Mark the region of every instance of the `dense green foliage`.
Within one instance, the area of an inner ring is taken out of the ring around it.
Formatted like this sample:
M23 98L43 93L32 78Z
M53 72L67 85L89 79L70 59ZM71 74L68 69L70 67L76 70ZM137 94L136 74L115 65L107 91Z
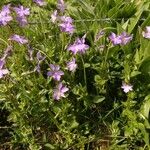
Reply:
M31 9L28 19L29 24L23 28L19 26L15 19L5 26L0 26L0 54L3 55L5 49L9 46L13 47L6 61L6 65L9 70L9 74L0 79L0 149L25 150L37 150L44 149L57 150L61 149L74 150L94 150L98 149L123 150L150 150L149 135L150 126L149 121L150 99L150 39L147 39L142 36L142 31L144 31L146 26L150 26L150 0L94 0L66 0L66 6L65 15L72 17L76 32L71 35L60 31L58 25L51 22L51 15L56 8L57 2L54 0L47 0L47 5L40 7L30 0L0 0L0 8L9 3L14 7L20 4ZM65 97L57 101L53 99L53 93L56 83L51 77L47 77L47 73L49 69L49 64L59 64L65 75L60 79L69 89ZM83 54L75 54L76 62L78 66L74 73L70 72L66 69L66 63L72 58L72 54L67 50L68 45L72 44L76 38L86 35L85 42L91 47ZM133 36L131 42L126 45L113 45L108 38L111 33L121 34L124 31ZM33 50L33 60L30 60L28 45L22 45L8 39L14 34L23 35L29 40L29 44ZM38 61L36 55L39 51L46 58L40 63L41 73L34 71ZM126 94L121 87L123 82L132 84L134 89ZM105 32L97 41L96 38L100 30ZM14 19L16 14L13 14Z

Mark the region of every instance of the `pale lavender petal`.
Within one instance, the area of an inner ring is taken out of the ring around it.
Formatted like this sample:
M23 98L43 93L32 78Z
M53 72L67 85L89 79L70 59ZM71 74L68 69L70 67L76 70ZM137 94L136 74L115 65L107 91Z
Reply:
M34 1L37 5L41 6L45 6L46 4L47 3L43 0L33 0L33 3Z
M145 31L142 32L143 37L149 39L150 39L150 26L147 26Z
M58 15L57 17L58 14L56 9L52 14L51 16L51 20L54 24L56 22Z

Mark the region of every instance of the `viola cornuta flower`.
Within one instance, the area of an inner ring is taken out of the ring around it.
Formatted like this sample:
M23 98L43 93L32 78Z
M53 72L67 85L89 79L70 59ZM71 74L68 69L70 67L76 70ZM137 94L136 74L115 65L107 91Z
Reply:
M14 9L17 15L17 21L19 22L20 26L24 26L27 25L28 21L27 23L27 19L26 16L30 15L30 9L29 8L25 8L22 6L18 6L20 7L14 7Z
M46 4L47 3L43 0L33 0L33 3L34 1L37 5L41 6L45 6Z
M147 26L145 31L142 32L143 37L149 39L150 39L150 26Z
M0 78L1 78L5 75L9 73L9 70L7 69L3 69L4 63L5 65L5 60L0 60Z
M5 4L2 8L2 12L6 14L7 15L9 15L11 13L10 10L10 4L6 5Z
M17 42L20 44L27 44L28 42L28 41L25 37L15 34L9 39Z
M121 37L116 35L115 33L111 33L111 35L109 37L110 41L114 44L112 45L116 45L121 44L122 40L121 42Z
M47 76L51 76L54 80L59 81L60 81L62 75L64 75L64 72L60 70L60 66L58 65L50 64L50 69L52 70L48 71Z
M30 15L30 9L29 8L25 8L22 6L18 6L20 7L14 7L14 9L16 13L19 17L24 17Z
M133 37L132 35L129 35L125 32L123 32L119 35L114 34L116 33L111 33L111 35L109 37L110 41L114 44L112 45L120 45L118 44L123 45L125 45L131 41Z
M13 19L10 15L10 5L4 5L1 12L0 13L0 25L4 25L4 26L8 24L8 22L9 22Z
M130 42L133 38L133 35L129 35L125 32L122 32L121 36L120 34L121 41L121 45L125 45Z
M23 27L24 26L28 24L27 18L25 17L19 17L19 16L16 18L20 25L21 26Z
M70 71L75 72L75 71L77 67L76 61L74 57L72 60L67 63L67 69Z
M64 12L66 8L65 4L63 0L58 0L57 7L58 11L59 9L61 13L62 12L63 13Z
M71 17L62 16L61 19L60 17L61 23L59 25L62 32L66 32L72 34L74 32L75 28L73 24L73 21Z
M54 24L56 22L58 15L57 17L58 13L56 9L51 15L51 20Z
M53 94L53 98L56 100L62 99L60 98L63 97L65 98L67 96L64 95L69 89L61 83L60 82L54 90Z
M81 38L77 38L75 42L73 43L75 44L70 45L67 49L73 53L74 55L78 53L78 52L81 53L85 53L86 50L89 49L89 45L85 44L85 36L87 35L85 35Z
M129 84L125 83L123 83L121 87L125 93L129 93L128 92L133 90L133 86Z

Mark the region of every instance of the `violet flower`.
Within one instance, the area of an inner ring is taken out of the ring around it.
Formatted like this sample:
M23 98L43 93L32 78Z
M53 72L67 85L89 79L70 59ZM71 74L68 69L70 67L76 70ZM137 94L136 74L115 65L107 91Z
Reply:
M71 34L74 32L75 28L73 24L73 21L71 17L62 16L60 19L61 21L60 25L59 23L60 29L63 33L64 32Z
M19 16L16 18L20 26L24 27L25 26L28 24L27 18L25 16L23 17L19 17Z
M14 7L14 9L16 13L19 17L24 17L30 15L30 9L29 8L25 8L22 6L18 6L20 7Z
M109 37L110 41L114 44L112 45L116 45L121 44L122 40L121 42L121 37L116 35L116 34L112 32L110 36Z
M131 41L133 37L133 35L129 35L125 32L122 32L121 36L120 34L121 44L121 45L125 45Z
M60 81L62 75L64 75L64 72L60 70L60 66L58 65L50 64L50 67L51 71L48 71L47 76L51 76L54 80L59 81Z
M150 26L147 26L145 31L142 32L143 37L149 39L150 39Z
M15 34L12 36L11 36L10 40L12 40L18 42L20 44L27 44L28 42L28 41L25 37Z
M10 15L10 5L4 5L0 13L0 25L4 25L4 26L8 24L8 22L9 22L13 19Z
M1 58L0 63L0 78L1 78L5 75L9 73L8 69L3 69L4 63L5 65L5 60L2 60Z
M75 39L77 40L73 43L75 44L70 45L67 49L73 53L74 55L78 53L78 52L81 53L85 53L86 50L90 48L89 47L86 43L85 45L85 36L84 36L80 39L81 38Z
M77 68L77 66L75 58L72 59L72 60L67 63L67 69L72 72L75 72L76 68Z
M19 22L20 26L24 26L27 25L28 21L27 23L27 19L26 16L30 15L30 9L29 8L25 8L22 6L18 6L20 7L14 7L14 9L17 15L17 21Z
M41 6L45 6L46 4L47 3L43 0L33 0L33 3L34 1L37 5Z
M129 93L128 92L133 90L133 86L129 84L125 83L123 83L121 87L125 93Z
M2 12L7 15L9 15L11 13L10 10L10 4L6 5L5 4L2 8Z
M132 35L129 35L125 32L123 32L119 35L114 34L116 33L111 33L111 35L109 37L110 41L114 44L112 45L120 45L118 44L123 45L125 45L131 41L133 37Z
M54 90L53 94L53 98L56 100L62 99L60 98L63 97L65 98L67 96L64 95L69 89L61 83L60 82Z
M58 0L57 5L57 9L61 11L60 12L64 13L63 12L65 11L66 7L64 1L65 0Z

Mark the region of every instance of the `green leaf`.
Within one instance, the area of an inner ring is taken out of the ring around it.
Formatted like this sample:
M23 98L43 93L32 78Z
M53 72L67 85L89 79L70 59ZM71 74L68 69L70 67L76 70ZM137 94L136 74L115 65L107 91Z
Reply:
M56 148L51 144L47 143L44 145L44 146L49 148L53 150L54 149Z
M105 97L103 96L96 96L93 101L95 103L100 103L105 100Z

